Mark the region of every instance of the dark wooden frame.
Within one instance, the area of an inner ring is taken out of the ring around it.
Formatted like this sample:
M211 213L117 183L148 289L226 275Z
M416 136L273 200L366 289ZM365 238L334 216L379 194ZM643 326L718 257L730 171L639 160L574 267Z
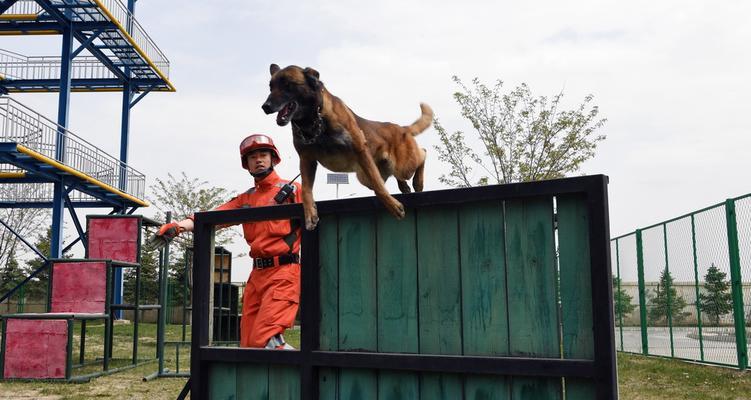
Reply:
M612 296L607 185L608 179L604 174L535 182L434 191L395 196L408 208L442 205L458 205L467 201L508 200L568 194L583 194L586 198L589 225L588 230L590 255L594 337L594 360L505 357L486 357L362 352L319 351L319 277L318 230L302 232L302 253L301 346L300 351L283 351L211 347L209 343L209 294L214 228L219 225L249 221L302 218L303 212L300 204L196 213L195 217L194 290L191 363L191 396L198 399L208 399L208 364L212 362L229 362L292 365L299 367L301 376L301 400L318 399L318 370L322 367L358 368L524 376L586 378L595 381L597 399L618 399ZM317 202L319 215L351 213L383 209L376 197Z

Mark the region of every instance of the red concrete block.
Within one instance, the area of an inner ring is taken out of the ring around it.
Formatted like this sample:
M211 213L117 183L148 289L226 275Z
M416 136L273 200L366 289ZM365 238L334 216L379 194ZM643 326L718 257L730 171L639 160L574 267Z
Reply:
M90 217L88 221L88 258L93 259L108 259L127 262L136 263L138 259L139 217L93 218Z
M36 379L65 378L67 346L68 342L67 320L37 320L7 319L7 326L5 352L4 378L23 378Z
M107 264L103 262L62 262L53 264L51 312L56 313L105 313Z

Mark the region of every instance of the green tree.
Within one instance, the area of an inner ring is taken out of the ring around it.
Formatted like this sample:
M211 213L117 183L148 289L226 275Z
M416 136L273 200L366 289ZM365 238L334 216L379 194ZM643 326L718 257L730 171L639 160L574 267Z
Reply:
M207 211L213 209L229 200L231 196L229 191L223 187L209 186L209 182L194 178L190 178L182 171L179 179L169 173L167 180L156 179L156 184L149 187L152 194L149 199L160 212L155 218L164 220L166 212L172 211L172 221L179 221L199 211ZM180 304L183 299L183 286L188 284L184 271L186 250L194 245L192 233L183 233L175 240L170 248L169 275L172 297L170 301L174 304ZM215 239L216 245L223 245L241 236L235 229L223 229L217 231Z
M182 259L175 260L175 262L171 264L170 269L169 280L170 294L169 292L170 299L169 299L172 305L182 305L185 300L185 286L188 286L187 296L189 301L190 299L191 277L186 276L185 266L186 262L190 262L192 265L192 260L186 260L185 257L190 257L192 253L186 253ZM192 270L192 268L188 272L189 274Z
M199 211L207 211L213 209L229 200L230 192L225 188L213 186L208 186L209 182L194 178L190 178L182 171L179 179L168 173L167 181L156 178L156 184L150 187L151 195L147 197L160 212L155 217L159 220L164 220L166 211L172 212L172 220L178 221L186 218ZM233 230L222 230L217 232L215 242L219 245L226 244L238 235ZM181 243L183 247L192 245L192 233L183 233L176 239L176 243ZM173 252L173 259L182 258L182 252Z
M25 279L26 275L24 271L20 266L16 258L14 250L9 252L5 266L0 272L0 296L4 295L14 288ZM10 299L19 299L19 293L17 291ZM8 308L9 307L11 302L7 301ZM10 312L10 308L7 309Z
M598 119L599 107L590 104L594 97L588 94L577 108L570 110L561 110L562 92L550 98L544 96L534 97L525 82L506 94L503 90L503 82L499 80L490 88L475 78L471 87L465 86L457 76L452 79L461 89L453 94L460 107L461 115L470 122L476 137L481 142L482 152L475 151L461 130L450 134L437 119L434 124L442 144L435 146L441 161L448 163L451 169L450 173L439 178L442 183L457 187L466 187L491 183L500 184L558 178L577 171L582 163L595 155L597 143L605 139L605 135L595 135L596 131L604 125L606 119ZM479 174L473 173L478 166Z
M676 324L681 322L690 314L683 311L687 304L684 298L678 294L673 284L673 279L667 268L662 271L658 285L655 291L655 296L648 301L649 310L648 317L650 324L655 325L662 323L667 324L668 312L672 319L672 322Z
M45 300L47 295L47 287L49 275L49 270L44 270L34 277L27 285L25 292L28 297L38 300ZM52 229L50 226L44 234L39 234L34 245L41 253L47 255L50 253L52 233ZM36 270L44 265L45 261L41 257L37 257L28 261L27 262L26 275L28 276Z
M732 309L732 296L730 292L730 283L727 279L727 274L719 270L713 263L704 277L705 282L703 286L705 291L699 294L699 309L706 315L710 316L714 325L719 325L720 317L729 313Z
M140 278L140 283L141 287L140 296L140 304L157 304L159 297L159 278L158 274L159 268L158 252L141 251ZM135 304L136 282L136 268L127 268L124 277L123 285L124 289L124 299L129 304Z
M6 263L0 274L0 295L4 294L15 287L19 283L25 279L25 275L16 258L14 251L11 251L8 256Z
M632 313L636 307L632 302L633 297L623 290L619 288L621 282L620 278L613 276L614 307L614 310L616 318L616 324L618 324L620 319L619 316L625 317Z

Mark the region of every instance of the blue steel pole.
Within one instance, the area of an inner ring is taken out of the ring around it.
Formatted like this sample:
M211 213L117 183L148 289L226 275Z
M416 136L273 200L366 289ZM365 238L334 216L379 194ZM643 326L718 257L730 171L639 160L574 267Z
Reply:
M130 68L125 67L124 71L126 79L123 83L123 93L122 104L121 127L120 160L123 164L120 172L119 189L125 191L127 188L127 178L124 167L127 163L128 159L129 131L130 123L130 111L133 98L133 87L130 80L131 76ZM131 16L134 16L135 10L135 0L128 0L128 9ZM126 22L126 29L130 35L132 29L132 20L130 17Z
M130 69L126 67L124 71L126 79L123 83L123 95L122 104L121 127L120 156L121 166L119 174L119 181L118 188L123 191L127 191L127 176L125 168L128 158L129 129L130 115L130 107L132 99L132 89L130 79L131 78ZM123 285L123 268L116 268L114 275L114 296L115 302L122 303ZM135 11L135 0L128 0L128 9L132 16ZM130 33L132 29L132 19L126 20L126 30ZM122 310L115 311L115 318L122 319ZM126 211L123 209L121 213Z
M57 123L63 128L58 128L58 132L56 141L55 159L64 163L65 153L65 144L66 136L64 128L68 126L69 107L71 88L71 73L73 38L73 28L71 24L63 30L59 102L58 103L58 116ZM52 231L50 247L50 258L60 258L61 254L63 234L64 206L65 187L62 179L58 182L54 183L53 194L52 221Z

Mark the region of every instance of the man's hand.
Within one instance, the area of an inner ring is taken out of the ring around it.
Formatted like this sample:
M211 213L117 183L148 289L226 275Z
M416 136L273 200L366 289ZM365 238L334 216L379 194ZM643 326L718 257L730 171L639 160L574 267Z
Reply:
M148 239L145 245L146 251L152 251L157 250L167 245L184 230L177 223L173 222L166 224L162 225L159 230L155 235Z

